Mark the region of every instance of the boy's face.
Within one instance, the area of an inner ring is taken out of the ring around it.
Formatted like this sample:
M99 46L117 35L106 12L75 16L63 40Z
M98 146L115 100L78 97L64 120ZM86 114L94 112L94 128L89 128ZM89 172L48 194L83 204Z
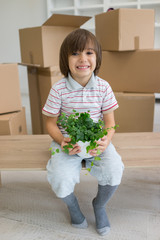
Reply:
M89 80L96 67L96 54L93 48L94 47L92 47L88 45L82 52L79 51L75 52L71 55L70 55L68 59L70 72L72 77L79 83L83 86L85 86Z

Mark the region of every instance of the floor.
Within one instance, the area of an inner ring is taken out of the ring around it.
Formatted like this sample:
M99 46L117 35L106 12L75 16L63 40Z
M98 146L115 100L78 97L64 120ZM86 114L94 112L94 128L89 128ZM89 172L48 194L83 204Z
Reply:
M99 239L116 240L160 240L160 180L159 169L154 168L126 168L123 177L122 182L117 191L107 206L107 212L111 225L111 231L107 236L103 237L99 236L95 228L95 220L91 202L95 195L97 190L97 181L84 170L81 171L81 183L76 186L75 193L79 201L81 209L85 215L88 222L88 228L84 230L80 229L76 229L71 226L68 212L66 207L55 195L52 191L46 179L46 172L2 172L2 186L0 189L0 240L7 240L75 240L95 240Z

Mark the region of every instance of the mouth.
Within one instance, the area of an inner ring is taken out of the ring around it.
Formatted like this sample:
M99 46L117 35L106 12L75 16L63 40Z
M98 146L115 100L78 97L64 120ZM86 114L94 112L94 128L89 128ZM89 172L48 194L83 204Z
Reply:
M83 69L81 70L86 69L90 68L91 67L87 65L83 66L77 66L77 69Z

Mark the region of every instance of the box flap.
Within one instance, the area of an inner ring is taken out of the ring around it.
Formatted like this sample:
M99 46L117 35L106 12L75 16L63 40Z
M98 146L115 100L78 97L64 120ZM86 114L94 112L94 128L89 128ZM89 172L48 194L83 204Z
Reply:
M92 18L88 16L80 16L72 15L58 14L54 14L42 25L45 26L66 26L77 27L77 28L84 24L84 23L90 19Z
M37 68L42 66L40 64L36 64L26 63L20 62L22 63L18 62L18 65L29 67L37 67Z

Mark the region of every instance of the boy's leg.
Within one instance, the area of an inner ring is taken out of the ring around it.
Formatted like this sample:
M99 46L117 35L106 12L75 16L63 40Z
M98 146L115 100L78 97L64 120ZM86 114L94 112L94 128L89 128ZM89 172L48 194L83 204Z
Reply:
M68 208L71 218L71 222L74 227L82 228L86 228L87 227L87 223L85 218L81 211L77 200L73 192L74 192L74 188L76 183L79 183L80 179L81 163L82 159L77 155L75 155L71 156L63 152L60 147L57 143L52 143L55 149L59 147L59 153L54 154L48 162L47 167L47 176L48 180L52 187L52 189L55 193L57 197L63 200L66 204Z
M52 189L58 198L63 198L71 194L74 190L75 184L79 183L80 181L80 172L82 167L81 164L82 159L77 155L73 155L71 156L63 152L60 147L57 143L54 143L54 149L58 148L59 146L59 153L54 154L48 162L47 165L47 178L52 188Z
M105 207L107 203L117 188L118 185L120 184L123 172L124 166L120 156L116 151L114 147L111 143L107 148L100 156L101 160L97 161L95 161L90 173L97 178L99 186L98 187L98 192L96 197L93 201L94 213L95 213L96 221L96 227L99 234L104 235L110 230L110 226L108 218L105 209ZM91 167L91 161L86 159L86 168Z
M107 216L106 209L106 205L109 200L112 196L116 190L118 186L112 186L108 185L102 186L103 185L98 185L98 190L96 198L94 198L92 203L93 205L96 222L96 224L97 232L101 235L106 235L110 230L110 224Z
M61 198L66 204L68 208L70 214L72 226L79 228L87 228L88 226L87 222L83 214L80 209L77 199L74 194L75 193L71 193L71 194L64 198Z

